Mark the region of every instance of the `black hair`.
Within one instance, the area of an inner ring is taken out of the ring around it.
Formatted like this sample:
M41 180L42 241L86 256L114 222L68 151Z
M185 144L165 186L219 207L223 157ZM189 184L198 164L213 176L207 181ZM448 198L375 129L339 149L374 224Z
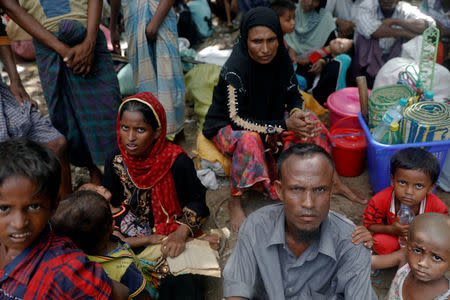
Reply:
M328 152L324 149L316 144L306 143L302 143L300 144L296 144L290 147L286 151L282 152L277 162L278 179L281 179L281 173L282 167L284 163L290 156L295 155L302 157L311 157L315 155L322 155L326 158L334 171L334 163L332 158Z
M120 110L119 115L120 119L122 119L122 116L125 111L135 112L139 112L143 115L144 121L144 122L148 124L153 128L151 129L155 130L159 128L158 122L154 113L152 109L147 105L139 101L134 100L130 100L123 104L123 105Z
M54 215L50 220L53 231L57 234L69 237L77 246L87 254L94 255L98 255L98 250L110 235L113 221L111 211L108 202L103 196L96 192L88 190L82 190L73 193L60 202L59 206Z
M270 8L276 12L279 17L283 15L286 11L295 11L296 9L296 7L294 3L290 0L276 0L269 5Z
M319 0L319 4L317 8L315 9L318 13L320 10L320 9L325 8L327 3L327 0ZM316 1L318 0L314 0Z
M392 156L390 164L390 171L392 176L395 176L397 169L418 170L428 175L434 185L437 181L438 177L440 173L440 164L438 160L434 155L427 151L420 148L411 148L406 148L399 151Z
M57 201L61 178L61 165L55 153L43 145L25 138L17 138L8 140L0 143L0 187L6 179L16 176L23 176L27 178L32 182L38 186L35 196L43 196L50 200L51 209L57 208Z

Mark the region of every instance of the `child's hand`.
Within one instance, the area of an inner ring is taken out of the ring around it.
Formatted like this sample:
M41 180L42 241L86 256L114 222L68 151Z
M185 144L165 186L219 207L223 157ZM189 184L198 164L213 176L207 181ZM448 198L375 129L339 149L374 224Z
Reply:
M398 220L395 221L395 222L391 224L391 227L393 231L392 233L395 235L399 236L403 236L403 237L407 238L409 226L409 224L403 225L402 226L399 222L398 224Z
M311 68L308 72L310 72L316 75L319 75L322 71L326 63L323 59L320 59L314 63Z
M373 239L372 235L366 227L362 226L357 226L353 232L352 235L352 242L356 245L363 243L366 248L371 248L373 245Z

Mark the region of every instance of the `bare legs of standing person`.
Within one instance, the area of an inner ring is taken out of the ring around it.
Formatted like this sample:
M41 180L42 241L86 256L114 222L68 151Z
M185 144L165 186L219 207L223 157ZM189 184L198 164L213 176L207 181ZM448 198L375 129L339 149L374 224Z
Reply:
M72 192L71 173L67 149L67 142L65 137L61 135L61 137L57 139L46 144L45 145L52 150L56 154L60 161L61 165L61 183L59 195L60 199L63 199L68 196Z
M245 219L246 217L241 204L241 196L231 196L229 200L228 199L228 204L230 219L230 224L232 228L235 232L238 232L240 227Z

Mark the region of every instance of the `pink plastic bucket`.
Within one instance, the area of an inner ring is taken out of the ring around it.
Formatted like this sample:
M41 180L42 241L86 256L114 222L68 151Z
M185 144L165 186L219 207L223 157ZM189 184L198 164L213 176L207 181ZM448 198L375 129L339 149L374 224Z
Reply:
M330 111L329 121L330 119L330 126L332 126L340 119L347 117L356 117L360 111L360 104L359 97L358 88L354 87L349 87L337 91L333 93L328 97L326 105Z

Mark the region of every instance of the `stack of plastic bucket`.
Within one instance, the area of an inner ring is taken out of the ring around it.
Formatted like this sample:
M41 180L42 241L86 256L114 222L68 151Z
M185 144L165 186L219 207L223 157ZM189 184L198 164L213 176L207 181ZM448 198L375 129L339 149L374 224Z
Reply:
M329 118L330 122L330 126L333 126L339 119L347 117L356 117L360 111L360 105L358 88L354 87L349 87L337 91L331 94L327 99L326 105L330 111L330 116Z
M364 131L361 127L357 117L346 117L339 120L334 124L330 130L330 134L332 139L333 148L332 149L332 155L335 165L337 173L342 176L351 177L360 175L363 172L366 153L366 143Z

